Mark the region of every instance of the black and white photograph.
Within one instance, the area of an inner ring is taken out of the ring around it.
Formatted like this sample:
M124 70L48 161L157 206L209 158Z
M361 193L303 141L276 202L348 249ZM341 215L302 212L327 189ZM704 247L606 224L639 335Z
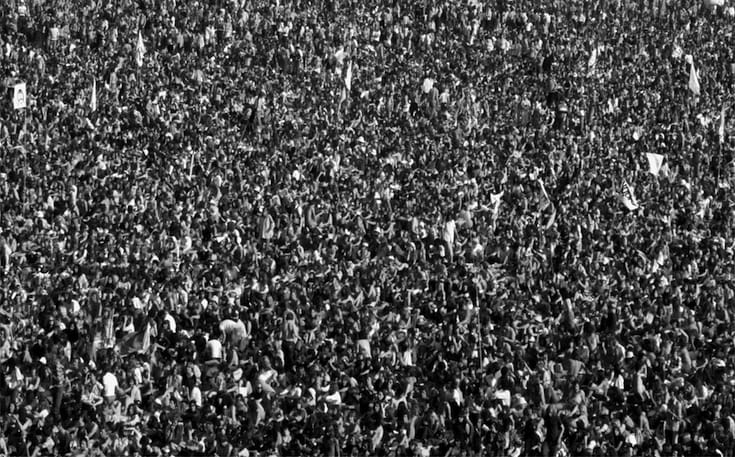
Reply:
M0 0L0 457L735 457L735 7L735 0Z

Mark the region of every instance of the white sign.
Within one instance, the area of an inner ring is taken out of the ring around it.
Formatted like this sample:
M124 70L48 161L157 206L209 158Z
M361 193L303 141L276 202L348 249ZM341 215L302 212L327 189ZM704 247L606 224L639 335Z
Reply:
M26 107L26 83L20 83L13 86L13 109L22 109Z

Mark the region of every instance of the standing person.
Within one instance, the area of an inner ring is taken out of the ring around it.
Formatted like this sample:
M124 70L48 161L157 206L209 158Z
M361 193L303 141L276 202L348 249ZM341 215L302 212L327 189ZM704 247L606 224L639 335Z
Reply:
M282 327L282 349L284 357L284 368L287 373L292 370L294 365L296 353L297 342L299 339L299 328L296 322L295 314L291 310L287 310L284 317L284 321Z
M546 440L543 447L543 457L555 457L560 448L565 429L558 412L554 406L549 406L546 415L544 419L546 431Z
M103 389L103 395L104 399L107 404L112 404L116 397L120 389L119 384L117 377L114 373L114 370L108 369L104 375L102 379Z

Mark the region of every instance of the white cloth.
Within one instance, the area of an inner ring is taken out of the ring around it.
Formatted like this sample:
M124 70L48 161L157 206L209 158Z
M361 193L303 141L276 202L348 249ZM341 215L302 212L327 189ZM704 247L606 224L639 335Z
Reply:
M103 392L105 397L114 397L119 386L117 378L113 373L108 372L104 375L102 380L104 388Z
M170 330L175 333L176 333L176 329L177 329L175 320L174 319L171 315L167 313L164 318L169 324Z
M445 223L443 234L443 240L449 244L450 246L454 244L456 229L456 224L454 220L450 220Z
M229 338L237 342L246 337L247 337L247 329L244 323L239 319L237 321L229 319L224 319L220 324L219 329Z
M207 351L211 359L222 359L222 345L220 341L216 339L212 340L209 340L207 344Z
M202 406L202 394L200 389L196 386L194 386L191 391L190 396L190 400L195 402L198 408Z

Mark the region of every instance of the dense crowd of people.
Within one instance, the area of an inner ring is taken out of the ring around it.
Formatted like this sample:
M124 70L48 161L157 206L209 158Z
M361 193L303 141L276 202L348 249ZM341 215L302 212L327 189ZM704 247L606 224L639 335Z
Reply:
M0 110L0 455L12 456L358 456L732 456L735 445L735 323L729 305L735 297L733 143L727 119L735 81L734 7L691 0L450 0L405 2L382 0L9 0L0 2L0 69L6 90ZM14 110L12 87L26 83L27 107ZM665 156L661 172L650 173L646 153ZM629 184L637 205L621 205L623 182Z

